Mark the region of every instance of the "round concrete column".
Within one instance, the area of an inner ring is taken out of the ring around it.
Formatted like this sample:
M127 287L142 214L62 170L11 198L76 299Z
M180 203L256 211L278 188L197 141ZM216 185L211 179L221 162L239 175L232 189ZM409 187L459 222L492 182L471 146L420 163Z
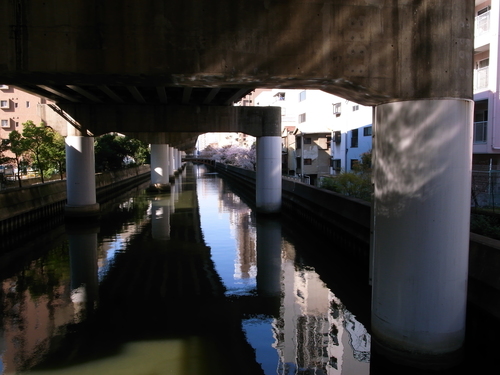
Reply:
M67 195L66 215L70 217L80 217L95 216L99 214L100 208L96 200L95 166L94 157L94 138L85 136L67 136L65 140L66 146Z
M179 157L180 153L178 149L176 148L174 148L174 158L175 162L174 167L174 174L178 174L180 167Z
M374 151L374 216L372 326L374 348L395 360L421 366L437 367L452 365L464 341L467 289L470 205L473 101L458 99L442 99L399 102L380 105L375 108Z
M170 182L175 182L175 174L174 176L175 168L175 150L174 148L170 146L169 149L169 161L170 159L169 167L169 171L168 173Z
M151 183L150 190L163 191L170 191L169 176L169 148L167 144L151 144Z
M281 156L281 136L263 136L257 138L257 146L256 150L257 154L256 177L256 208L258 212L265 213L275 213L279 212L281 208L282 188L282 180L281 171L282 167Z

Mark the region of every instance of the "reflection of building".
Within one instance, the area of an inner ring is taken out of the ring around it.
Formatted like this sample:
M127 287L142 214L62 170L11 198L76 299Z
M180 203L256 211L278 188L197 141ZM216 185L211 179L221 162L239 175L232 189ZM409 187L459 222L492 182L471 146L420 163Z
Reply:
M62 331L65 325L74 321L76 311L70 297L70 287L61 283L52 287L44 293L35 296L30 290L21 290L21 285L27 286L17 275L3 281L2 288L3 330L4 350L0 355L0 369L5 373L18 373L18 371L28 369L41 362L51 350L51 338ZM32 276L35 281L46 285L49 273L38 272L39 264L35 264L29 269L23 271L22 279Z
M292 255L283 262L283 291L281 315L274 323L275 346L279 353L280 361L278 373L302 373L306 371L319 374L336 374L349 373L362 375L369 374L370 337L366 330L329 290L313 270L296 270ZM289 245L285 244L285 254L289 253L286 249Z

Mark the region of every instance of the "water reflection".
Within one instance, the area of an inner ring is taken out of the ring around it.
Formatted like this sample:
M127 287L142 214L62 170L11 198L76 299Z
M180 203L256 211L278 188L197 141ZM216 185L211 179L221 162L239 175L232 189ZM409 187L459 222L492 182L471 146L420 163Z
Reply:
M214 220L227 221L235 242L223 250L230 253L236 251L233 264L215 261L217 269L228 288L228 295L243 295L242 290L237 288L235 284L240 269L256 269L255 283L247 283L246 294L253 296L253 308L245 313L242 325L248 340L255 350L257 360L266 375L311 374L369 374L370 348L370 336L365 328L331 291L326 286L314 269L296 263L296 248L282 237L280 220L253 215L249 207L238 197L228 190L226 185L215 174L205 174L198 169L199 178L200 211L202 215L202 226L207 244L211 246L213 255L221 246L219 237L212 234ZM203 221L205 215L210 218ZM272 300L277 297L277 304Z
M67 227L66 234L56 241L53 236L38 241L32 249L39 249L43 242L51 245L41 254L38 250L9 263L9 268L2 269L2 327L0 342L1 374L11 374L29 370L35 373L60 374L137 374L142 373L237 374L368 374L370 335L325 284L313 268L297 263L295 244L284 238L279 220L256 216L242 198L235 195L217 175L207 173L203 167L195 167L178 176L171 194L148 195L142 191L124 198L112 207L98 227L82 228Z
M73 304L75 312L75 323L85 320L88 314L91 314L97 306L98 300L98 263L97 250L98 242L97 235L99 230L99 226L87 227L76 227L67 226L67 235L69 247L70 259L71 281L71 300Z

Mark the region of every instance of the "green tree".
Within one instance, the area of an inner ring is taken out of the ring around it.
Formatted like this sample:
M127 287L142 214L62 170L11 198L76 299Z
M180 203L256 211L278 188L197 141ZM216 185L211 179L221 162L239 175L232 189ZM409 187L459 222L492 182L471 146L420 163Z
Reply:
M44 183L44 170L50 165L50 154L49 150L54 139L54 131L50 128L42 124L37 127L31 120L23 123L22 142L24 145L26 152L31 153L35 161L35 166L40 172L41 182Z
M66 163L65 142L64 137L54 131L52 144L46 145L46 153L52 169L53 174L54 170L58 172L61 180L64 178L64 175Z
M149 157L149 148L142 142L132 138L115 133L109 133L96 138L95 143L95 157L96 171L118 170L127 166L128 165L140 165L147 161Z
M17 168L17 176L19 187L22 187L21 176L21 172L23 168L23 157L26 152L26 149L23 140L23 136L17 131L15 130L9 133L9 138L10 150L14 155L13 160Z
M0 144L0 164L2 165L11 162L12 158L5 155L5 151L6 152L10 150L10 140L8 139L1 139Z
M342 172L337 176L325 178L322 180L321 187L338 193L368 201L370 201L372 196L371 169L371 151L362 154L360 162L353 166L352 172Z

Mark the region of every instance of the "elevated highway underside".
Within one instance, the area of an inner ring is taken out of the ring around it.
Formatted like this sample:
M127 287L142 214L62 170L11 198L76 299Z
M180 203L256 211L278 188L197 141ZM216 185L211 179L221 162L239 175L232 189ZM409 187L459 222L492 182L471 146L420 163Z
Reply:
M471 88L462 82L470 78L472 61L473 1L464 1L448 6L440 1L377 0L311 1L258 1L247 2L195 0L177 1L81 1L63 2L52 0L40 2L17 0L0 3L0 38L4 47L0 59L0 80L54 101L94 134L100 134L111 130L102 123L95 124L96 115L116 111L120 121L113 126L125 126L127 131L141 133L145 123L129 116L140 106L148 108L185 106L196 112L208 105L215 114L219 107L230 106L257 87L307 88L324 90L365 105L375 105L386 102L437 97L472 98ZM168 120L160 117L155 122L156 131L170 131ZM183 132L198 132L185 122ZM221 126L205 124L205 132Z
M278 107L232 107L238 100L256 88L285 88L320 89L364 105L374 106L373 139L372 279L373 283L372 327L377 346L390 356L409 361L415 365L442 365L441 360L456 359L464 338L470 201L473 103L472 76L474 35L474 0L261 0L250 1L212 0L108 0L43 1L13 0L0 2L0 83L17 87L55 101L57 108L79 131L67 137L67 159L77 178L70 182L71 205L77 208L99 209L93 196L93 140L87 137L117 130L155 144L156 156L169 154L168 161L179 160L178 150L192 151L198 134L213 131L238 131L257 136L257 207L275 213L281 205L281 118ZM157 158L155 168L155 186L168 185L166 157Z

